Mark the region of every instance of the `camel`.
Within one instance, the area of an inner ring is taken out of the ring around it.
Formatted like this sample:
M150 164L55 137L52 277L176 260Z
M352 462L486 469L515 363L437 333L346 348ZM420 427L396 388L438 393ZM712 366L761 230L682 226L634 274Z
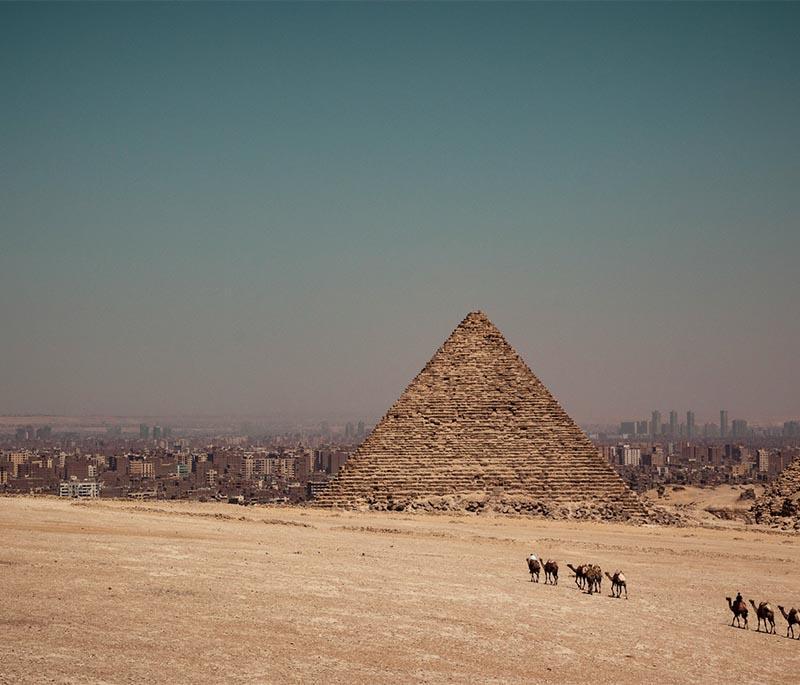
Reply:
M549 579L551 584L556 585L558 584L558 563L554 560L548 559L545 563L543 567L545 575L545 584L547 584Z
M584 569L586 580L587 591L589 595L601 591L602 575L601 568L597 565L587 565Z
M596 592L600 593L602 588L603 574L601 568L597 565L594 566L595 574L595 583L596 587L595 588Z
M735 621L738 627L748 629L748 610L746 604L743 600L735 602L729 597L725 597L733 614L733 618L730 625L733 626ZM744 626L741 625L741 618L744 622Z
M585 569L589 567L586 565L580 565L576 568L571 564L567 564L567 566L574 574L576 584L579 589L584 589L586 581Z
M608 577L612 584L611 591L611 596L620 598L624 589L626 600L628 597L625 575L620 570L615 570L613 576L607 572L604 573Z
M531 582L534 582L538 583L539 581L541 566L539 560L535 559L527 558L527 563L531 577Z
M790 637L791 632L791 638L794 638L794 626L797 625L800 627L800 615L797 609L791 608L787 614L783 606L779 605L778 607L787 623L787 631L786 638ZM800 640L800 633L796 639Z
M766 632L773 634L776 632L775 627L774 612L768 602L762 602L757 606L751 598L750 602L756 612L758 619L758 626L757 631L760 632L760 626L763 620ZM769 623L770 629L767 628Z

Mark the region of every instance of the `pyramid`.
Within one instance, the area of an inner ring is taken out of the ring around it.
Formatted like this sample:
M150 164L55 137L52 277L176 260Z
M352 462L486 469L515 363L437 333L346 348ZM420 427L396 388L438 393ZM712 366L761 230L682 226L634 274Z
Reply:
M471 313L461 322L340 471L314 501L317 506L403 510L446 510L493 511L553 516L626 519L645 516L644 504L627 486L482 311Z

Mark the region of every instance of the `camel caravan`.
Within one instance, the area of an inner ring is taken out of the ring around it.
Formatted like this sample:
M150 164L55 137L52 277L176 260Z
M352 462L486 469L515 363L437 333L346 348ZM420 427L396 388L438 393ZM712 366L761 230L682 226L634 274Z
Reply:
M577 566L566 564L573 575L577 587L587 594L601 593L603 574L611 583L611 597L620 598L624 594L628 598L627 585L625 575L619 570L615 570L613 574L606 571L604 575L599 565L593 564L584 564ZM534 552L525 558L532 582L539 583L540 573L544 570L545 577L544 584L558 585L558 562L550 558L543 563ZM776 634L775 613L771 605L767 602L756 603L750 598L750 603L758 620L757 632L761 632L762 624L765 632L769 634ZM748 629L749 609L740 592L735 599L726 596L729 608L733 615L730 625ZM800 611L792 607L787 611L783 605L777 605L787 625L786 638L800 640Z
M750 604L755 612L757 619L757 632L761 632L762 623L766 634L776 634L774 610L768 602L761 602L757 605L751 598ZM733 616L730 626L736 626L745 629L749 629L748 620L749 610L741 594L739 592L734 600L729 597L725 597ZM792 608L787 612L783 606L777 605L787 624L786 638L800 640L800 613L796 608ZM795 626L798 626L798 634L795 639Z
M588 594L600 593L602 589L603 572L597 564L584 564L576 567L571 564L566 565L572 571L577 587ZM544 563L532 552L526 559L527 566L531 577L531 582L539 582L541 570L545 573L545 584L558 585L558 564L555 560L549 559ZM628 596L625 575L619 570L615 570L613 574L605 573L606 577L611 581L611 596L619 599L624 591L626 600Z

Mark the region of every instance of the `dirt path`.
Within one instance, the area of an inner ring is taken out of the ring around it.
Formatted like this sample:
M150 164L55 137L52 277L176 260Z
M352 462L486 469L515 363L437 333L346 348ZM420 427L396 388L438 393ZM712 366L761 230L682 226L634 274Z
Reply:
M103 502L75 505L55 499L0 498L0 588L0 682L132 683L137 682L452 682L669 683L774 683L795 681L800 667L800 641L786 640L784 619L777 615L777 637L727 627L731 617L723 599L739 590L746 596L800 607L800 583L797 576L800 537L731 530L642 528L499 518L342 513L284 508L243 508L230 505ZM630 601L610 599L607 581L600 597L578 592L565 563L598 562L604 569L623 568L629 580ZM529 582L523 558L532 549L560 560L562 577L557 588Z

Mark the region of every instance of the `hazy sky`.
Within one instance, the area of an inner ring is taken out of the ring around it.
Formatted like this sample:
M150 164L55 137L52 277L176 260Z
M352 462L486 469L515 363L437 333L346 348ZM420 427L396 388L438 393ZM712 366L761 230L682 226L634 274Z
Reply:
M0 413L239 413L292 416L380 416L469 310L483 309L578 421L645 417L652 408L695 409L699 421L716 420L719 407L752 420L800 417L800 4L119 4L2 4L0 15Z

